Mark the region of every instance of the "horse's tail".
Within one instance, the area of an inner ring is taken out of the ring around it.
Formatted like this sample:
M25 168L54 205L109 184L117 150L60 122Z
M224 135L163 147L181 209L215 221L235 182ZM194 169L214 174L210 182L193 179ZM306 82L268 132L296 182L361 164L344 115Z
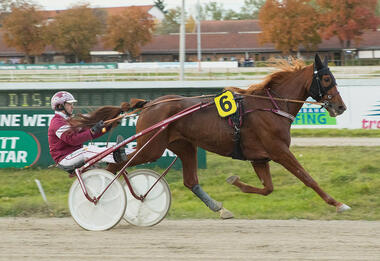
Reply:
M94 125L101 120L105 121L113 119L119 116L123 112L127 112L132 109L142 108L148 101L132 98L129 103L124 101L120 106L104 106L97 109L87 114L77 114L69 119L68 118L68 122L72 129L74 130L82 128L90 127ZM119 121L115 121L111 126L116 127Z

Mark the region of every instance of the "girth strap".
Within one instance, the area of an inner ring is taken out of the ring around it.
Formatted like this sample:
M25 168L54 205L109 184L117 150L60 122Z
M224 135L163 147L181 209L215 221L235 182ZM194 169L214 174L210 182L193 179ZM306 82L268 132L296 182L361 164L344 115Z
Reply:
M233 128L234 132L233 134L234 148L233 152L228 156L232 157L234 159L245 160L245 158L242 151L240 142L241 140L241 127L243 123L243 119L244 111L242 99L244 98L240 96L235 96L235 100L237 104L237 110L235 113L228 117L228 121L229 125Z
M270 89L266 89L267 94L275 108L265 108L261 109L261 108L250 110L244 111L243 104L243 97L238 95L234 94L234 98L236 102L237 107L237 111L235 113L228 117L228 124L232 127L234 131L233 135L234 147L233 152L229 156L233 158L233 159L246 160L245 156L243 154L241 147L241 127L243 123L243 115L258 110L271 112L283 117L288 118L292 122L294 121L295 117L289 113L281 110L273 98L269 90Z

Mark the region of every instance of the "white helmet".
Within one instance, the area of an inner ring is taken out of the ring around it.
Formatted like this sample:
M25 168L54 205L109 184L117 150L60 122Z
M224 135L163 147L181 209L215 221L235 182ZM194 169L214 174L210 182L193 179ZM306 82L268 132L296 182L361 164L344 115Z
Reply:
M77 102L77 101L71 93L64 91L60 91L53 95L53 96L51 99L51 108L54 110L56 110L58 105L64 105L64 103L72 103Z

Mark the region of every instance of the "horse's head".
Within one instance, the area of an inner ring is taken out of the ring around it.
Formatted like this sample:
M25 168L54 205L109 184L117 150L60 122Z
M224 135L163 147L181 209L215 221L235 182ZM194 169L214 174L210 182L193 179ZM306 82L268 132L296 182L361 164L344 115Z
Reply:
M333 75L328 67L328 61L326 56L323 63L322 62L318 54L316 54L315 59L314 66L314 70L312 83L309 89L309 93L312 98L319 102L323 102L325 104L324 106L332 117L335 117L343 113L347 109L337 89L337 85L335 79Z

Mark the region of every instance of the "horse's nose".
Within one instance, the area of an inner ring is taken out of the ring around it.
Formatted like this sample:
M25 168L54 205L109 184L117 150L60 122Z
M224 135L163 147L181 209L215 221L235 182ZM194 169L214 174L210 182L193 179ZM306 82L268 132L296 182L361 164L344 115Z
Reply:
M339 107L338 105L338 110L339 114L341 114L346 110L346 106L344 105L340 105Z

